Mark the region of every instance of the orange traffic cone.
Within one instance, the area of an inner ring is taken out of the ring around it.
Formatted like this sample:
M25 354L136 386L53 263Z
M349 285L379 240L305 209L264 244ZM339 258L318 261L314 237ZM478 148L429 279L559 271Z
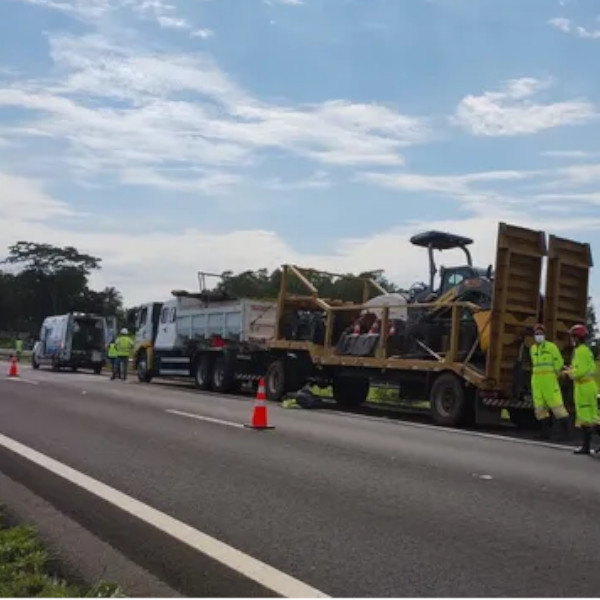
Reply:
M264 378L260 378L259 384L253 410L252 423L244 426L249 428L262 430L267 429L274 429L274 427L268 425L265 384Z
M11 356L11 360L8 375L10 377L17 377L19 376L18 369L18 363L16 358Z

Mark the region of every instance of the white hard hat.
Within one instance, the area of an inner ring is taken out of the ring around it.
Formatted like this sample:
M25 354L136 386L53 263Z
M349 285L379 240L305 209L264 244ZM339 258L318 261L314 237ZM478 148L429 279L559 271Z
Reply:
M122 328L120 332L123 335L127 335L128 333L128 332L127 328Z

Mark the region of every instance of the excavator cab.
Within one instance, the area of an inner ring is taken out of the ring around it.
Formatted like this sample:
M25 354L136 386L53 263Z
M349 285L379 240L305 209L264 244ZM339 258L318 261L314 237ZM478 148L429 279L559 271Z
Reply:
M472 239L450 233L435 231L429 231L413 236L410 241L413 245L428 249L430 272L428 284L421 284L417 290L413 302L428 302L433 301L443 296L451 290L462 285L466 282L483 278L491 280L493 276L492 265L486 269L474 267L471 254L468 247L474 243ZM434 251L441 252L458 248L464 252L466 259L466 264L453 267L440 267L439 271L440 279L439 287L435 289L435 278L438 271L435 259Z

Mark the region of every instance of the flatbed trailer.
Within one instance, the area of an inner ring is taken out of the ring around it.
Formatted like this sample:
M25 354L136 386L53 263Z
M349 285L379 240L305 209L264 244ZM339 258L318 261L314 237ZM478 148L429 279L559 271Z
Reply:
M593 265L589 244L572 241L530 229L499 223L495 270L479 271L469 267L469 276L456 288L440 287L438 296L425 304L408 295L400 305L391 301L399 295L391 295L374 279L362 278L362 304L322 297L310 278L316 274L335 275L290 265L283 265L278 300L265 303L267 320L257 338L237 316L232 330L226 313L241 314L239 307L254 300L240 299L230 308L226 299L206 300L206 308L185 308L205 296L174 292L175 299L163 304L152 303L141 309L136 335L137 345L135 362L140 381L150 382L153 376L176 376L192 378L198 389L232 393L244 383L256 386L264 375L267 397L276 402L308 385L331 387L336 401L343 406L358 406L367 400L371 383L397 386L400 399L406 402L429 401L434 422L453 427L467 422L484 424L498 422L502 409L507 409L514 423L526 426L534 423L530 383L529 348L535 323L544 322L548 337L557 343L567 362L571 359L568 328L586 319L590 269ZM564 392L569 404L571 387L566 380ZM544 266L546 270L545 295L541 294ZM214 328L206 319L216 319Z
M271 362L266 373L267 398L276 400L308 383L333 387L333 395L340 404L354 406L366 401L371 382L399 385L399 398L410 401L430 400L432 417L438 424L452 426L468 421L483 423L498 420L502 409L507 409L516 425L533 423L533 404L531 398L529 352L534 324L543 320L550 339L556 341L566 360L570 361L569 328L576 323L585 321L586 315L590 269L593 265L590 245L552 236L546 242L546 233L499 223L492 305L485 307L444 298L428 304L409 304L405 306L409 316L400 340L389 319L391 305L379 309L382 315L377 328L361 326L359 318L369 306L319 298L318 289L309 281L310 270L284 265L278 302L275 338L267 345ZM290 334L289 321L300 316L315 324L311 336L300 339ZM370 291L384 292L375 281L365 279L363 301L370 299ZM548 258L545 296L540 294L545 257ZM305 294L290 293L291 282L303 286ZM421 315L411 320L411 314Z

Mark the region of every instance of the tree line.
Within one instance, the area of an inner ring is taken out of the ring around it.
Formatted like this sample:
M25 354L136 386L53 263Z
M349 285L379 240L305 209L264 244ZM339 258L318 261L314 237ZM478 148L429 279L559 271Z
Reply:
M21 241L9 247L8 255L0 264L0 326L0 331L26 333L35 338L44 318L51 315L77 311L117 317L119 323L133 329L135 322L135 309L125 309L120 291L113 287L106 287L102 290L93 290L89 284L90 275L101 268L101 258L82 253L72 246L61 247L31 242ZM281 270L258 269L240 272L224 271L214 291L238 297L248 297L258 299L277 299L281 280ZM305 274L324 298L337 298L347 301L362 302L362 283L351 274L342 277L312 271ZM396 292L401 290L385 278L380 271L359 273L359 277L371 277L389 292ZM587 323L595 338L598 334L597 318L590 298ZM301 294L307 292L294 279L290 284L290 291Z

